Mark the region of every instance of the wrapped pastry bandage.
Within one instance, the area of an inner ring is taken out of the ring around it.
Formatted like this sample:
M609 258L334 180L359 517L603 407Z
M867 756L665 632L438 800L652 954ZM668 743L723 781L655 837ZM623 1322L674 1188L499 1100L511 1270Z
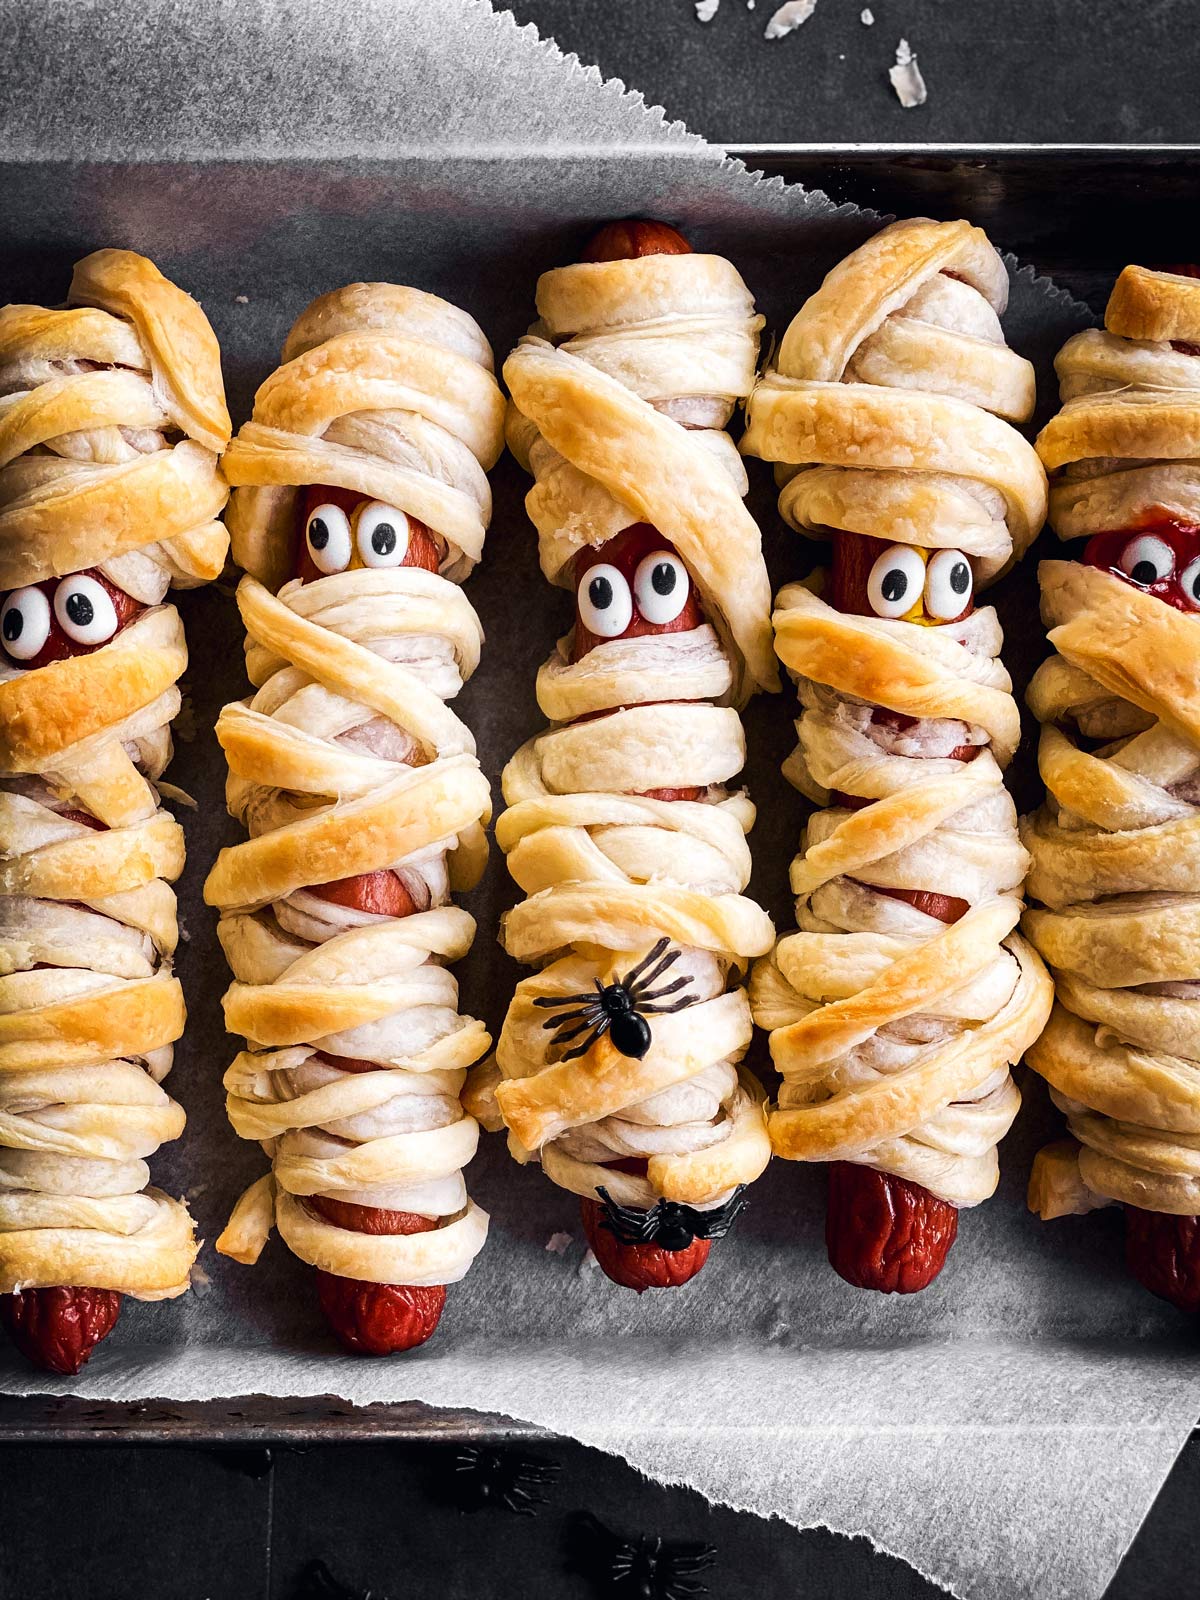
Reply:
M251 837L221 853L205 888L235 980L224 999L227 1024L248 1042L225 1076L229 1114L239 1135L263 1143L273 1171L243 1195L217 1248L243 1261L255 1261L273 1225L300 1259L331 1275L375 1284L442 1285L462 1279L485 1240L487 1217L467 1196L462 1170L474 1154L479 1127L460 1102L466 1071L491 1044L483 1023L461 1013L451 964L465 955L476 931L471 917L450 903L451 890L474 886L486 860L490 798L470 732L448 705L477 666L483 637L477 615L456 584L478 560L491 507L486 475L502 447L503 407L487 342L471 318L436 297L391 285L353 285L314 302L291 330L281 367L259 388L254 413L227 453L234 557L248 570L238 592L252 696L223 710L216 729L229 763L228 803ZM296 578L304 493L312 484L368 504L356 514L355 548ZM421 1234L353 1232L310 1200L414 1214L437 1224ZM319 890L384 877L404 906L380 910ZM437 572L404 563L409 540L437 538ZM373 551L361 541L374 507L387 513L386 540Z
M160 805L156 782L171 756L170 729L188 656L180 617L164 599L168 587L200 584L220 572L229 542L219 518L227 496L217 457L230 435L216 341L199 307L139 255L106 249L77 264L65 310L15 305L0 310L0 587L6 589L0 661L0 1293L54 1286L93 1287L153 1300L184 1293L197 1248L186 1206L149 1186L148 1157L183 1131L184 1113L162 1088L185 1017L183 995L170 967L178 936L173 883L184 865L183 830Z
M582 648L577 634L562 638L538 676L538 701L551 726L514 754L505 771L497 839L526 898L505 916L501 938L509 954L540 969L517 985L494 1059L474 1080L471 1103L490 1127L507 1126L514 1157L539 1160L554 1183L590 1200L603 1185L616 1204L649 1209L660 1198L709 1209L761 1174L769 1158L761 1087L740 1064L753 1034L743 975L774 938L770 920L744 893L751 867L746 839L755 811L746 794L730 789L746 759L738 705L776 681L768 621L769 591L757 527L742 503L747 478L724 426L752 383L761 320L735 268L718 256L660 254L572 265L543 275L538 288L539 321L506 362L509 444L535 480L525 503L538 532L542 569L551 582L575 589L587 551L604 564L615 540L640 538L676 598L661 632L652 594L633 595L626 623ZM631 1043L616 1022L591 1035L598 1012L579 1022L579 1004L602 991L627 994L638 1018ZM698 625L678 622L695 586Z
M1116 1202L1182 1217L1200 1214L1200 692L1200 369L1192 350L1200 335L1200 282L1130 266L1119 276L1101 329L1078 334L1056 360L1065 404L1040 435L1037 446L1051 474L1050 519L1062 538L1092 536L1082 563L1052 561L1041 564L1042 610L1055 651L1030 684L1029 703L1042 725L1039 764L1048 792L1044 806L1021 825L1033 862L1024 928L1054 972L1058 1001L1050 1024L1029 1058L1067 1118L1071 1139L1039 1153L1029 1201L1046 1218Z
M1004 345L999 320L1007 299L1007 273L983 233L967 224L915 221L890 225L837 267L795 318L751 400L744 450L776 463L781 515L798 532L835 542L835 569L781 590L774 618L776 652L800 690L799 743L784 773L819 810L810 818L791 869L798 925L755 970L750 990L756 1021L771 1032L772 1057L784 1080L769 1126L775 1152L795 1160L847 1161L896 1175L959 1207L991 1195L998 1178L997 1148L1020 1101L1008 1069L1040 1030L1050 1005L1050 980L1017 929L1027 859L1002 777L1021 735L994 610L971 610L971 587L996 576L1036 535L1045 511L1045 479L1034 452L1003 418L1024 420L1033 406L1033 369Z

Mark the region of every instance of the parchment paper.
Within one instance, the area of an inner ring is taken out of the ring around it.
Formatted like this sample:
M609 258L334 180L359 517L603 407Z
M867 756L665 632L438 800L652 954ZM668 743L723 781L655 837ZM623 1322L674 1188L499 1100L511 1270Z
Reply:
M1033 1079L992 1202L965 1214L948 1266L931 1290L910 1299L858 1294L835 1277L823 1257L821 1172L778 1161L753 1191L750 1210L690 1288L637 1299L587 1267L574 1200L487 1139L468 1182L493 1219L489 1246L450 1300L436 1340L405 1359L364 1363L336 1354L318 1316L309 1272L276 1242L253 1270L203 1251L208 1284L182 1302L131 1307L80 1379L58 1383L0 1353L0 1380L10 1392L71 1393L102 1399L334 1394L357 1403L414 1399L524 1418L621 1455L645 1472L740 1508L867 1536L962 1596L1095 1600L1105 1588L1200 1410L1200 1369L1185 1321L1132 1284L1121 1269L1120 1218L1109 1213L1043 1227L1024 1208L1030 1154L1057 1122ZM331 5L1 4L7 40L0 114L0 296L53 302L64 292L72 260L103 243L140 248L202 300L222 341L234 420L243 419L295 313L315 294L356 277L410 282L457 300L480 318L501 357L530 320L536 274L571 257L588 228L613 215L663 215L737 263L777 333L828 268L879 220L748 174L623 91L472 0L369 0L337 13ZM155 1160L157 1181L186 1194L209 1241L264 1158L228 1128L219 1080L237 1045L225 1035L218 1000L228 978L199 887L218 847L239 835L222 808L224 762L211 731L219 705L243 692L239 627L229 586L184 597L193 741L181 744L169 777L197 797L180 900L188 938L178 962L191 1016L170 1086L190 1115L185 1137ZM494 783L506 757L542 722L532 694L536 669L566 621L566 599L540 580L517 467L506 459L495 472L496 511L483 566L467 587L489 634L482 668L459 702ZM758 702L748 715L749 785L760 807L752 892L790 928L786 875L802 806L777 769L793 742L790 697ZM480 937L460 972L466 1006L498 1026L518 973L493 938L511 889L498 854L470 905ZM1038 361L1046 412L1054 407L1048 357L1089 315L1027 269L1014 276L1009 340ZM1013 676L1023 685L1044 647L1036 607L1036 550L997 591ZM769 472L752 462L753 495L776 585L803 570L808 553L777 521ZM1022 809L1040 798L1029 736L1013 774ZM573 1236L563 1254L545 1248L557 1231Z

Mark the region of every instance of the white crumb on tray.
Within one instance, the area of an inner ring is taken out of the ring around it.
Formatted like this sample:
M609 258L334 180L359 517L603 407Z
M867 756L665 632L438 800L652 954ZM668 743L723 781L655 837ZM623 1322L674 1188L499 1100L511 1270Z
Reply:
M889 69L889 79L902 107L907 109L924 105L927 100L927 88L919 68L916 56L906 39L901 39L897 47L895 65Z
M244 294L239 294L234 296L234 304L243 305L249 304L249 297Z
M192 1293L201 1298L205 1296L211 1288L211 1280L206 1271L197 1264L193 1263L189 1275L190 1286Z
M572 1234L560 1231L552 1234L544 1247L546 1251L560 1255L565 1254L572 1242Z
M875 20L873 13L869 8L864 8L860 14L860 20L863 25L869 27L873 25Z
M695 0L695 12L697 20L703 23L708 23L713 19L718 9L720 0Z
M582 1277L588 1277L599 1268L599 1262L590 1248L585 1251L577 1269L577 1274Z
M812 16L816 8L817 0L788 0L773 13L767 24L764 35L767 40L774 40L784 37L799 27Z

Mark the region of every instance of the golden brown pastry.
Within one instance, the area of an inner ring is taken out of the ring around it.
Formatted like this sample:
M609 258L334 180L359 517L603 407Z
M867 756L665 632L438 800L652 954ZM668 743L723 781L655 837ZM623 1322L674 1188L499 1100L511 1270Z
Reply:
M251 838L221 852L205 888L235 980L224 999L227 1026L248 1042L224 1078L236 1132L263 1145L273 1168L243 1195L216 1248L240 1261L255 1262L274 1225L293 1252L316 1269L320 1304L347 1348L377 1355L416 1346L435 1331L449 1284L462 1278L485 1241L487 1217L467 1196L462 1170L475 1152L479 1130L459 1100L466 1070L491 1044L483 1022L462 1014L450 965L469 949L475 922L451 901L451 890L472 887L486 861L490 797L469 730L447 705L477 667L483 636L477 616L457 585L479 559L492 502L486 476L503 446L503 406L487 342L471 317L431 294L387 284L355 284L323 296L303 311L226 458L234 558L247 571L238 590L253 695L222 710L216 732L229 761L228 804Z
M182 625L166 590L200 584L220 573L229 541L219 518L228 494L217 460L230 434L217 342L199 306L139 254L103 249L76 264L65 309L10 304L0 312L0 714L0 1313L29 1358L56 1371L76 1372L116 1321L123 1294L150 1301L184 1293L197 1247L186 1206L149 1185L148 1156L182 1132L185 1114L161 1086L185 1021L183 995L171 967L178 934L172 883L184 864L183 830L161 806L158 781L171 756L171 727L187 657Z
M973 593L1024 551L1044 520L1046 482L1035 453L1004 419L1025 420L1033 406L1033 369L1005 345L999 319L1009 289L1004 263L977 227L917 219L888 226L835 268L790 324L773 367L754 389L743 450L776 463L782 517L800 534L832 541L832 566L780 591L774 618L776 651L800 690L799 743L784 772L815 806L790 872L798 925L753 972L752 1003L784 1082L769 1121L774 1152L788 1159L831 1162L826 1234L831 1263L851 1284L891 1292L915 1292L935 1278L956 1235L958 1210L988 1198L998 1182L997 1147L1020 1104L1009 1070L1043 1026L1052 994L1044 966L1016 932L1027 860L1003 777L1021 733L994 609L974 607Z
M1055 653L1035 674L1027 698L1042 726L1039 760L1048 800L1021 828L1033 861L1024 926L1054 972L1058 1000L1048 1027L1028 1056L1066 1117L1071 1137L1039 1152L1030 1187L1030 1206L1046 1219L1119 1202L1125 1207L1127 1261L1143 1284L1185 1310L1200 1309L1200 949L1197 941L1200 845L1200 283L1188 276L1128 266L1116 281L1101 330L1087 330L1068 341L1056 361L1064 407L1039 435L1038 450L1051 475L1050 520L1060 538L1089 538L1077 560L1041 563L1042 612Z
M517 752L505 770L497 836L525 898L503 921L504 949L539 970L518 985L493 1060L474 1077L469 1104L488 1127L506 1126L516 1160L539 1160L552 1181L582 1197L588 1239L609 1277L638 1290L680 1284L695 1274L770 1157L759 1084L739 1065L753 1034L743 977L751 958L769 948L774 932L764 912L746 897L753 804L731 787L746 755L738 705L776 680L769 635L769 590L757 526L742 504L746 474L724 426L753 379L761 318L734 267L721 257L693 254L679 233L658 223L623 223L602 230L579 263L543 274L536 293L540 321L507 360L509 446L535 479L527 498L546 578L576 593L576 622L538 674L538 700L551 725Z

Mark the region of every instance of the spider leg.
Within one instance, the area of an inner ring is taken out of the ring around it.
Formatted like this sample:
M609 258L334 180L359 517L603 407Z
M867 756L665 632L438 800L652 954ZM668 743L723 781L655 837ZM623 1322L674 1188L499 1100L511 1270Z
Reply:
M689 1007L697 1003L695 997L685 997L668 1005L660 1004L652 1001L641 1003L639 1007L639 1011L646 1014L657 1015L673 1014Z
M678 960L682 953L681 948L674 948L667 951L658 962L640 976L635 986L642 989L654 983Z
M679 977L657 990L652 990L639 986L638 993L638 1002L640 1006L643 1001L655 1001L689 986L693 981L690 975Z
M555 1008L566 1005L588 1003L594 1003L594 996L592 990L583 993L558 996L543 996L535 998L532 1003L535 1007L544 1008Z
M591 1046L609 1030L609 1020L606 1015L601 1021L597 1023L591 1035L581 1044L569 1051L561 1058L564 1062L583 1056Z
M593 1003L559 1017L554 1017L546 1019L543 1024L544 1029L558 1028L581 1020L585 1021L589 1019L594 1022L604 1013L597 1003Z
M625 976L621 981L622 987L628 988L632 985L636 985L638 980L659 958L668 948L670 939L663 937L656 943L648 954L632 969Z
M620 1205L613 1201L607 1189L599 1186L595 1193L603 1199L606 1224L622 1243L647 1243L653 1236L652 1212L633 1207Z
M601 1019L593 1017L582 1021L576 1026L570 1027L564 1032L554 1037L550 1043L554 1044L563 1044L571 1041L598 1024Z

